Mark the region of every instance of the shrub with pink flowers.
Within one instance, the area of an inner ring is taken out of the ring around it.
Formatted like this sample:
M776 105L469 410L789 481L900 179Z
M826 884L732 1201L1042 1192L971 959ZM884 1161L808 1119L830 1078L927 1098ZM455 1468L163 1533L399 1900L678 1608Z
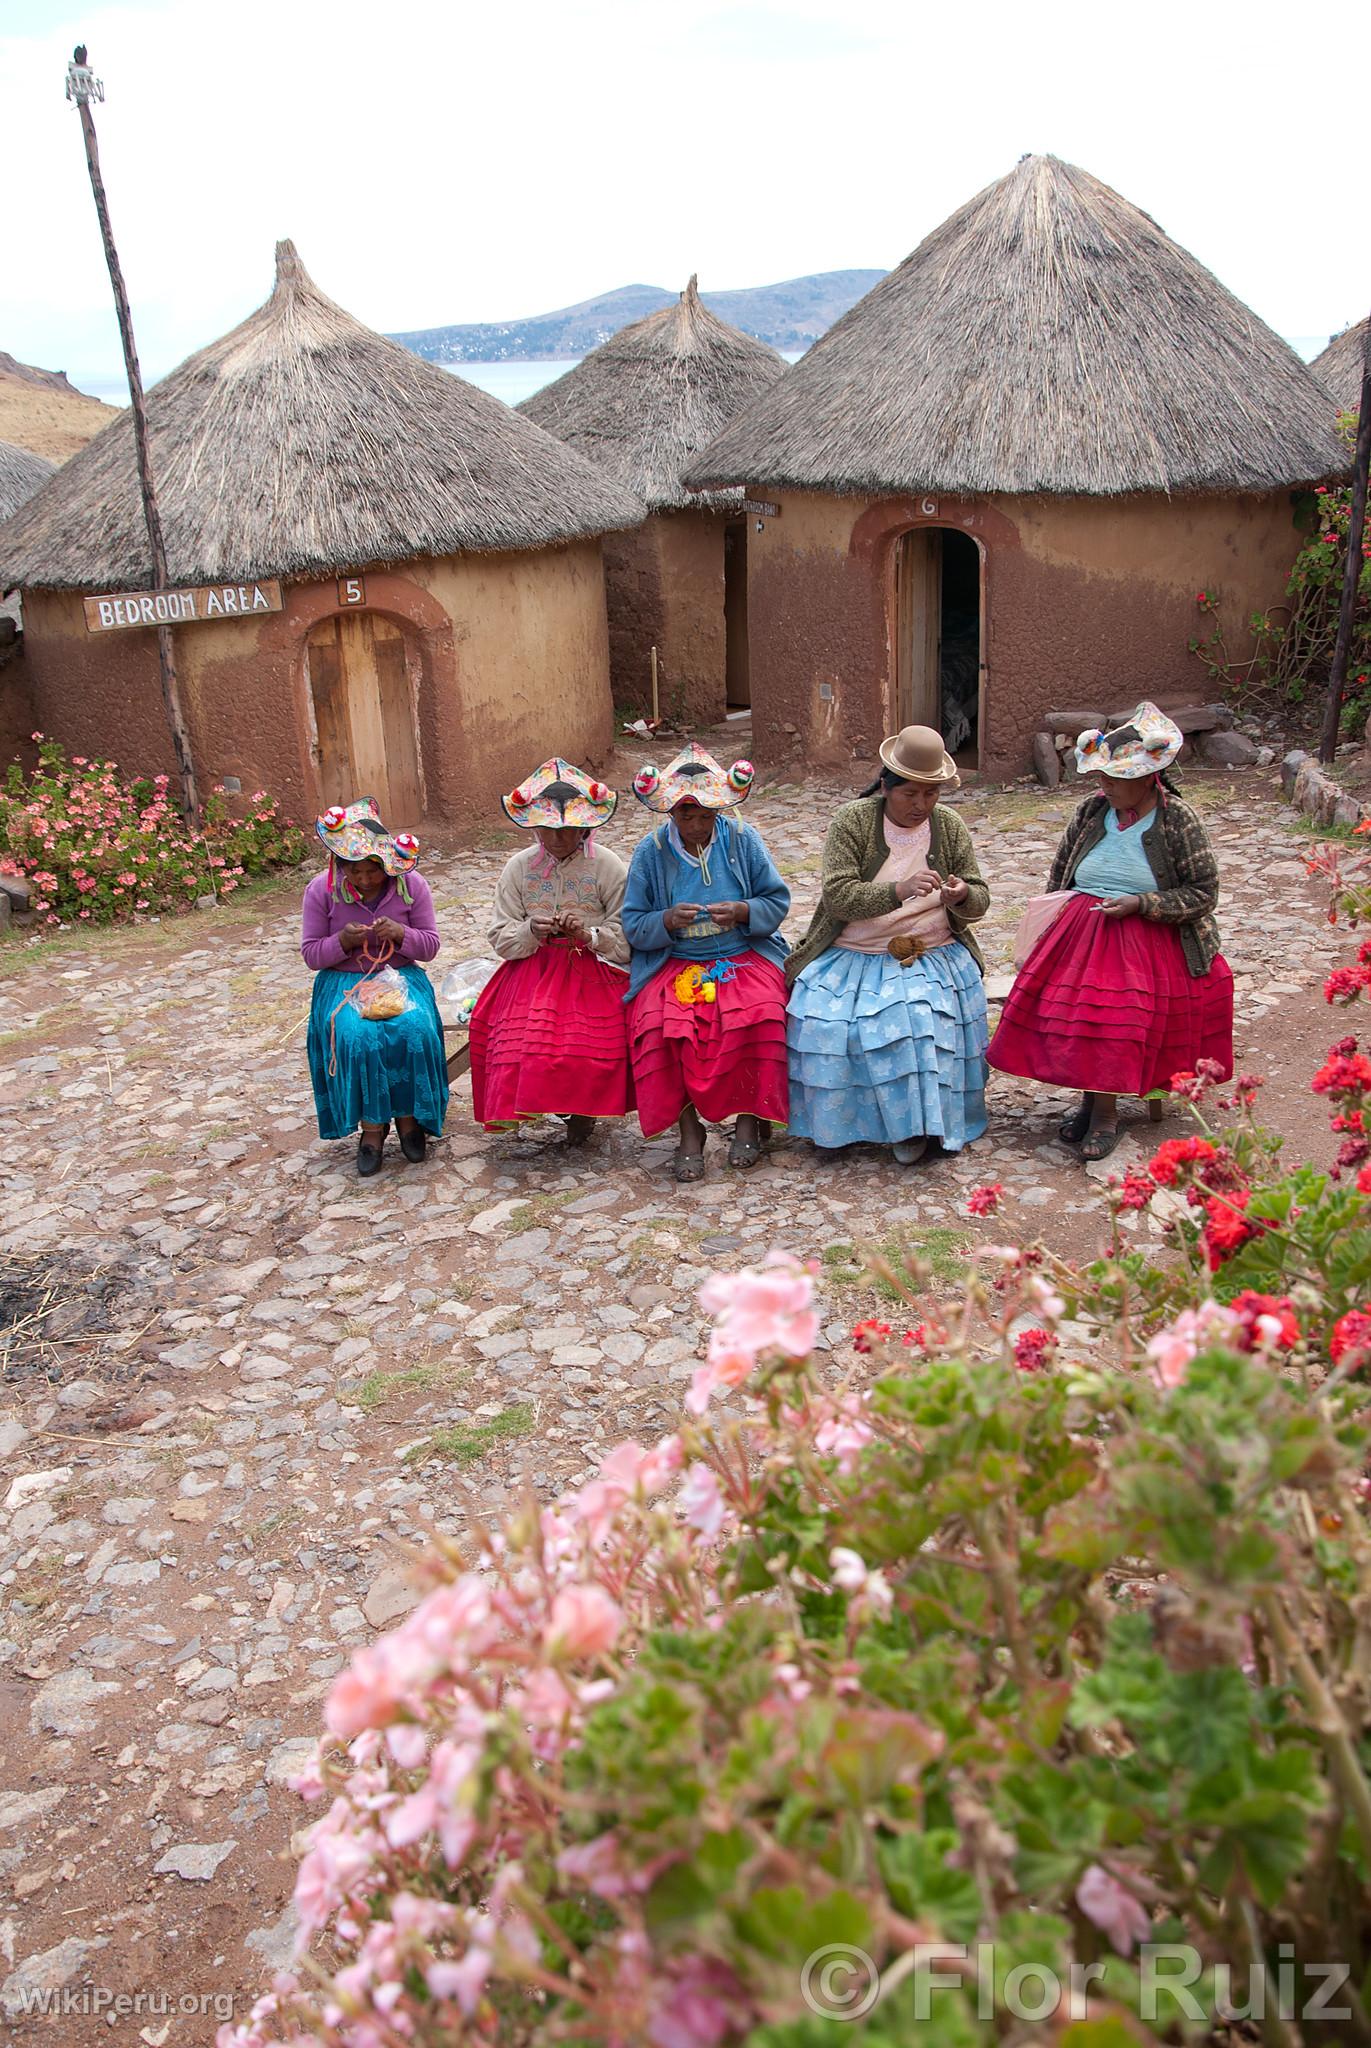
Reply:
M30 881L33 905L46 924L101 924L169 914L192 907L203 895L230 896L248 879L300 863L305 854L305 837L264 790L233 803L220 787L210 794L198 829L191 830L169 794L169 777L127 778L112 763L67 755L59 744L37 734L39 765L29 777L14 763L0 789L0 868Z
M817 1350L816 1270L781 1254L703 1290L714 1329L677 1433L652 1446L623 1443L579 1492L428 1555L422 1604L334 1679L318 1754L296 1785L311 1805L296 1888L299 1954L219 2047L425 2048L587 2042L610 2048L979 2048L1056 2038L1067 2048L1212 2038L1262 2000L1269 2048L1364 2039L1371 1946L1371 1380L1370 1067L1342 1040L1315 1081L1350 1155L1331 1173L1284 1168L1255 1115L1259 1077L1176 1076L1196 1127L1111 1189L1100 1257L1071 1266L1043 1247L984 1242L962 1297L947 1301L918 1262L875 1264L900 1313L860 1323L845 1357Z

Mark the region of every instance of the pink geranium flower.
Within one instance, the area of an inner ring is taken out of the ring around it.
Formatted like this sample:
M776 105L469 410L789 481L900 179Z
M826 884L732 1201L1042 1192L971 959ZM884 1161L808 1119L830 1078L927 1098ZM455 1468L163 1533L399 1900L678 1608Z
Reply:
M562 1589L554 1599L548 1629L550 1648L572 1658L600 1656L611 1649L623 1625L622 1611L605 1590L596 1584L576 1584Z
M1130 1954L1134 1946L1146 1940L1151 1931L1151 1920L1139 1900L1099 1864L1090 1864L1083 1874L1077 1888L1076 1902L1083 1914L1106 1935L1118 1954Z

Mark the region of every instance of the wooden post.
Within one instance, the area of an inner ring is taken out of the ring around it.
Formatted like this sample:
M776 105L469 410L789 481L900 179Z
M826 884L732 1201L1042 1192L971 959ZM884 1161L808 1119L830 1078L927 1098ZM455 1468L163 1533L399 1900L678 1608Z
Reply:
M654 644L650 650L651 668L651 721L654 727L660 722L658 649Z
M1371 319L1364 334L1359 420L1354 453L1352 493L1345 567L1336 640L1330 670L1327 706L1318 759L1327 765L1335 759L1348 668L1359 579L1363 565L1362 550L1368 494L1368 468L1371 464Z
M152 562L154 592L169 588L166 553L149 452L145 401L134 340L130 308L115 245L99 161L95 129L90 104L92 96L103 100L103 87L90 71L85 46L77 46L67 73L67 97L78 105L86 156L115 303L130 392L139 483ZM178 685L171 627L162 624L157 630L161 690L181 786L183 810L192 826L200 814L197 781Z

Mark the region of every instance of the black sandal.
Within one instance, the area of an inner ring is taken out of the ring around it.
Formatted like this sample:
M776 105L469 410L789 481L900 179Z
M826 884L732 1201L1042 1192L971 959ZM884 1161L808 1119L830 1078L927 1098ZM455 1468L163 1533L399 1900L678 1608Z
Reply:
M679 1184L693 1184L702 1181L705 1176L705 1163L703 1151L699 1153L690 1153L679 1147L673 1155L673 1179Z
M761 1157L762 1143L760 1130L756 1138L744 1138L735 1127L727 1156L728 1164L735 1169L748 1170L756 1166Z
M374 1144L367 1141L364 1137L360 1138L356 1158L356 1169L359 1177L370 1177L378 1173L382 1165L385 1137L390 1129L388 1124L382 1131L380 1141Z
M1089 1132L1093 1108L1093 1094L1086 1093L1083 1098L1082 1104L1058 1126L1058 1138L1063 1144L1074 1145L1079 1144Z
M1119 1127L1109 1129L1096 1129L1088 1134L1080 1146L1081 1159L1092 1162L1107 1159L1119 1143L1122 1133Z

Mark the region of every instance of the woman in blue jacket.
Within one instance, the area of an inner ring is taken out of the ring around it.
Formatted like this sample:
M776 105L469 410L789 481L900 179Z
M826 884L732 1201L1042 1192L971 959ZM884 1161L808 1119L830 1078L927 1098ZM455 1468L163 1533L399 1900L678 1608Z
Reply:
M752 765L739 761L728 770L692 741L662 772L648 765L634 778L634 794L663 821L640 841L631 860L622 916L631 949L629 1039L638 1113L645 1135L653 1137L678 1122L680 1139L673 1166L677 1182L696 1182L704 1175L705 1123L737 1119L727 1159L734 1167L751 1168L759 1159L765 1123L785 1122L788 1112L785 946L779 932L791 898L758 832L732 816L753 784Z

